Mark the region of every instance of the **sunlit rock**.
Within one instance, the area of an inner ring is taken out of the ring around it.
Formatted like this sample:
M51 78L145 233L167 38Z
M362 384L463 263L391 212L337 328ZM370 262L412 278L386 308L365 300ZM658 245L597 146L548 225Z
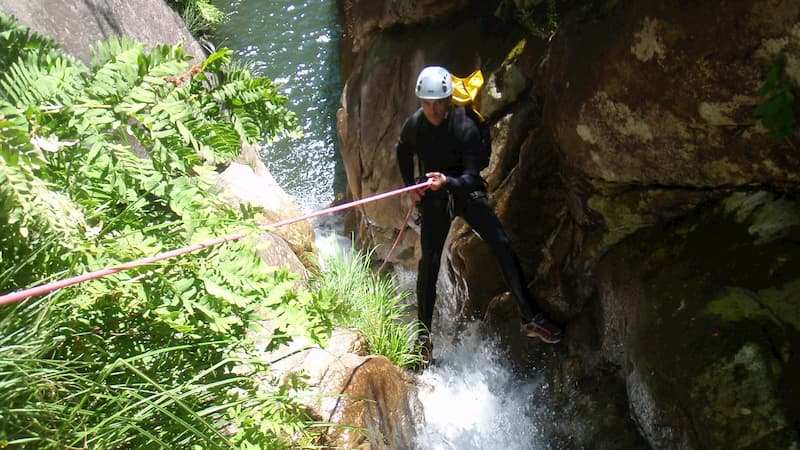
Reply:
M253 206L263 208L263 217L258 223L265 226L303 215L267 170L254 148L244 147L240 157L221 172L218 178L218 186L234 204L247 203ZM314 241L314 233L308 221L302 221L276 228L273 232L284 240L285 244L269 239L264 240L273 242L275 251L268 248L262 249L261 253L268 264L281 267L287 262L290 268L300 269L298 273L304 272L300 258L315 252ZM294 254L294 259L281 249L286 244Z
M410 447L413 436L413 417L418 408L415 399L410 393L412 386L410 375L395 366L386 358L379 356L366 356L366 344L359 334L341 329L334 332L324 349L316 347L304 349L304 345L300 340L268 357L276 362L272 367L274 375L285 377L291 374L302 375L309 390L301 395L302 401L307 405L312 416L319 420L336 424L327 432L327 441L332 447L349 448L402 449Z
M175 45L182 42L186 53L199 59L205 55L204 49L188 30L179 15L162 0L139 0L135 3L124 0L89 0L70 2L43 0L20 1L16 0L0 0L0 11L13 16L22 24L29 27L36 32L50 37L63 45L63 50L88 64L91 62L90 47L111 35L132 37L146 44L149 49L156 45L169 44Z

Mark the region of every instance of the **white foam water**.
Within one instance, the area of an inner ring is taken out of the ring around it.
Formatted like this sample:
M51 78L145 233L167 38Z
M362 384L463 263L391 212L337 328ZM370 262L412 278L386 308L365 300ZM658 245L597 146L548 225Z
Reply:
M335 258L344 259L348 258L352 250L352 239L344 234L344 215L340 214L333 214L316 218L311 221L315 234L315 244L318 252L320 265L324 269L326 258Z
M532 418L536 408L532 401L535 390L541 387L541 382L522 379L513 373L506 354L499 350L495 342L483 335L476 322L458 333L458 339L448 339L434 335L434 357L438 360L418 377L418 398L424 410L424 416L417 419L415 443L416 449L435 450L475 449L486 450L529 450L539 448L537 444L538 432Z

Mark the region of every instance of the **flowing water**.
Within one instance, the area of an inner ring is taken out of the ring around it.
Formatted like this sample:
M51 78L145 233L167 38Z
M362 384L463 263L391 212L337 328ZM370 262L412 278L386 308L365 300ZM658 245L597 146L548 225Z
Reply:
M337 50L340 28L338 24L335 0L213 0L214 4L229 15L229 21L220 27L215 37L216 45L227 47L252 64L257 73L273 80L281 92L289 98L289 109L297 114L304 137L262 146L262 158L272 174L303 212L310 212L328 205L343 187L345 182L337 147L335 116L341 91ZM457 333L451 325L442 320L441 330L434 333L437 356L442 358L442 363L427 370L418 380L419 398L424 408L424 417L418 418L416 443L419 449L478 449L527 450L536 448L537 429L533 426L531 398L540 384L530 380L521 380L508 368L506 356L474 326ZM314 223L321 252L350 243L336 232L340 227L334 218ZM440 317L453 317L440 311ZM458 335L457 342L449 338Z
M288 97L288 108L297 115L303 137L296 139L284 139L261 148L262 158L274 177L303 212L311 212L329 204L334 198L335 193L344 188L345 179L338 154L335 120L341 89L338 62L338 38L340 34L335 0L231 0L214 0L213 3L229 16L229 20L219 27L215 37L217 47L227 47L234 51L238 57L252 64L256 73L273 80L280 93Z
M540 423L544 411L536 407L535 399L546 395L547 385L539 378L522 377L510 368L509 357L496 340L488 337L478 321L458 327L452 321L442 320L447 317L455 317L457 306L450 295L440 296L434 320L433 342L435 363L417 378L418 397L424 409L424 417L417 419L415 445L417 450L450 450L465 449L498 450L533 450L544 447L537 443L542 442L536 423ZM447 292L446 288L439 282L439 292Z

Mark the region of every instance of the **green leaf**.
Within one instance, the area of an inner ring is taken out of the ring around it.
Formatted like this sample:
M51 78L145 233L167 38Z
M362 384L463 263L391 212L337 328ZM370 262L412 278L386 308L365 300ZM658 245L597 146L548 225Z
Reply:
M787 82L782 82L780 78L784 68L784 63L777 59L772 65L767 75L767 79L763 86L757 91L757 95L767 97L765 101L754 108L754 114L761 118L762 123L768 132L768 136L775 140L780 140L795 134L794 97L791 91L791 87Z

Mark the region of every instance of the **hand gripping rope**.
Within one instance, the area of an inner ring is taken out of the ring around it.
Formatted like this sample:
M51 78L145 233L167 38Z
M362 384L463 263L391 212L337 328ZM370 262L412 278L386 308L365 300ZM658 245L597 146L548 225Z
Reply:
M31 297L46 294L65 287L106 276L111 274L130 269L228 242L238 240L246 236L245 234L237 233L199 243L189 246L157 254L153 256L132 261L116 266L41 285L20 291L7 294L0 296L0 305L8 304ZM345 210L368 203L380 200L415 190L426 189L431 185L432 181L428 180L424 182L357 200L321 210L305 215L283 220L266 226L267 230L278 228L305 220ZM399 235L386 259L388 259L398 243L410 215L410 209Z

